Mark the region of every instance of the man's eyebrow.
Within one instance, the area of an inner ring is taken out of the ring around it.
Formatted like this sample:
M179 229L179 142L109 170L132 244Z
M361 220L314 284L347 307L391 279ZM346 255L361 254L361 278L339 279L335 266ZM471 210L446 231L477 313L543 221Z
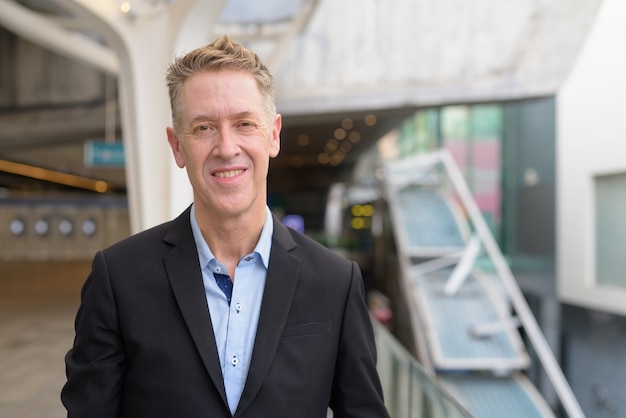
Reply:
M193 117L190 122L192 123L199 122L207 121L211 121L215 120L215 119L205 114L200 114Z
M232 116L232 119L251 118L259 118L259 117L255 112L249 111L241 111L243 112L236 113L236 114Z
M242 111L229 116L228 119L256 118L260 119L259 115L252 111ZM191 119L191 123L200 122L206 122L204 121L210 122L215 121L218 119L206 114L198 114Z

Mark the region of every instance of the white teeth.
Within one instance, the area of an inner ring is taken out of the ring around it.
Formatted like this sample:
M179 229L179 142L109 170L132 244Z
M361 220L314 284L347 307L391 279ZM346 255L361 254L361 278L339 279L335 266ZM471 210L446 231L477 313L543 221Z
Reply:
M236 176L244 172L243 171L242 169L241 169L237 169L239 170L234 170L217 172L214 174L216 177L223 178L228 178Z

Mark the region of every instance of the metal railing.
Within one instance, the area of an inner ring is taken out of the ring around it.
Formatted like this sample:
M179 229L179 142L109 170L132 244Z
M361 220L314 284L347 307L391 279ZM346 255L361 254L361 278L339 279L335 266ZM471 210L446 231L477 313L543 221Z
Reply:
M387 329L375 320L373 320L378 356L378 369L388 410L392 418L419 418L423 417L436 418L461 418L472 417L469 413L443 389L437 381L423 369L414 357L395 339Z

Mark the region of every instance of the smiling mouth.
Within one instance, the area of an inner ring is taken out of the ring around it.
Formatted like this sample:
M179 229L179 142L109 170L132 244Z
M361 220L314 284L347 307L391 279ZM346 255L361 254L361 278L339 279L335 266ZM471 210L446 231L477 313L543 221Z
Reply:
M243 173L245 171L242 169L238 169L236 170L222 171L214 173L214 176L220 178L229 178L234 177Z

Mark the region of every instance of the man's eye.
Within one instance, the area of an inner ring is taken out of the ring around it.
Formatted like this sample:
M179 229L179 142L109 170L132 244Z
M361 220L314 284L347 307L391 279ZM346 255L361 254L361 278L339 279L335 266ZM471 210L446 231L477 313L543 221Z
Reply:
M244 129L250 129L255 127L255 125L253 122L247 121L243 121L238 124L239 128Z
M197 125L193 130L194 134L198 136L205 136L210 135L213 131L209 125Z

